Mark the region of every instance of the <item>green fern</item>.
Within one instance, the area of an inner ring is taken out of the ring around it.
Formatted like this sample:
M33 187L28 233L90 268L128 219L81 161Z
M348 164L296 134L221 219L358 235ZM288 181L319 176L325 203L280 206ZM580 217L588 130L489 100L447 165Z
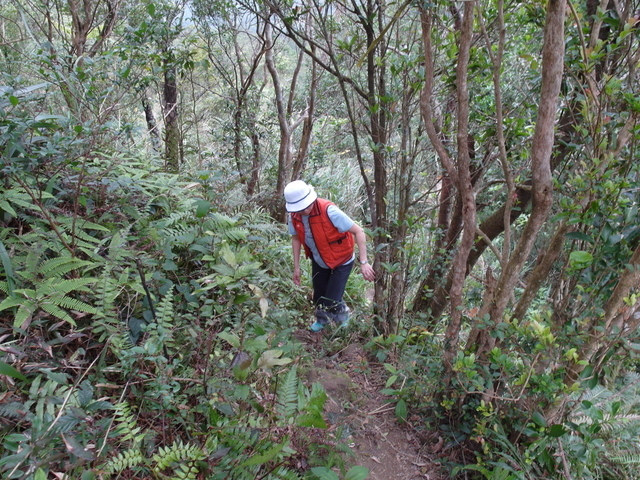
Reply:
M172 285L158 305L156 311L156 322L159 328L163 330L168 334L171 330L174 324L173 312L174 313L172 291L173 293L173 287Z
M173 314L173 294L172 296L173 287L171 287L167 293L162 299L157 306L155 314L155 322L148 324L146 330L148 337L145 343L145 349L157 351L165 348L167 353L172 353L176 350L178 346L174 340L173 333L180 326Z
M640 453L635 453L631 454L617 456L613 456L608 459L613 462L622 465L626 466L633 465L640 465Z
M116 419L115 430L116 434L120 436L119 441L123 443L126 442L130 442L134 448L139 448L146 435L141 428L137 426L137 422L129 405L125 402L122 402L115 405L115 421Z
M90 261L81 260L75 257L65 256L58 257L41 261L41 255L36 251L32 251L28 254L25 269L19 272L19 276L30 282L35 283L42 278L60 278L72 271L85 267L95 265Z
M145 459L139 449L131 448L120 453L103 465L102 469L109 474L114 474L122 472L126 470L142 466L145 464Z
M66 275L79 269L94 266L93 262L81 260L69 256L41 259L40 248L31 249L24 259L24 268L16 271L17 276L25 285L21 288L14 289L13 295L0 302L0 311L16 308L13 326L17 329L29 324L34 315L40 310L55 318L66 322L75 326L75 321L68 311L75 311L92 314L98 313L95 308L83 301L68 295L73 292L91 292L89 285L94 284L96 279L89 277L65 279Z
M118 302L120 296L132 289L138 293L144 294L143 286L136 284L132 284L130 269L126 266L128 261L126 257L131 254L127 251L125 238L129 231L130 226L112 236L104 248L107 256L95 286L97 317L100 321L92 323L92 329L101 342L110 336L112 348L116 353L133 346L128 326L120 317Z
M41 310L60 320L75 325L75 321L65 309L94 314L98 312L93 306L74 298L66 295L75 291L89 291L87 285L94 283L95 279L91 278L85 278L66 280L60 280L51 278L37 284L35 289L23 288L14 290L15 296L7 298L0 303L0 311L17 307L17 311L14 320L13 328L20 328L31 319L37 311Z
M24 417L26 413L24 410L24 406L22 402L11 402L0 404L0 417L3 418L13 420L20 419Z
M298 412L298 386L297 367L294 365L286 374L284 382L279 387L277 397L277 411L280 419L285 421L293 417Z
M142 454L141 446L146 435L137 424L136 420L129 406L125 401L115 406L116 414L115 434L119 436L118 440L122 444L129 444L128 448L118 454L103 465L102 470L109 474L119 474L128 469L136 469L143 468L155 474L159 477L171 480L195 480L199 472L197 462L205 459L206 455L200 446L190 444L186 444L180 440L169 446L161 447L150 459Z
M161 473L167 469L171 468L175 471L173 479L180 480L195 480L199 471L194 463L205 458L205 454L199 446L187 444L185 444L180 440L170 446L164 447L160 447L158 451L152 458L153 468L154 472Z
M120 282L113 278L113 268L110 262L106 262L101 274L96 283L96 317L99 321L92 323L92 331L98 338L98 342L104 342L109 336L111 339L111 344L116 351L131 347L130 337L125 323L120 320L116 305L116 301L122 289ZM124 276L128 279L128 274Z
M624 470L631 465L635 465L640 457L640 446L636 440L640 435L640 375L632 371L626 375L616 391L600 386L584 391L580 397L575 397L577 408L568 419L570 424L575 430L574 434L563 437L565 451L575 451L578 447L597 452L593 464L586 467L595 470L606 467L613 471Z
M299 386L299 407L300 413L296 419L296 424L303 427L328 428L322 414L327 399L327 395L323 386L318 383L313 384L311 392L307 391L302 382Z

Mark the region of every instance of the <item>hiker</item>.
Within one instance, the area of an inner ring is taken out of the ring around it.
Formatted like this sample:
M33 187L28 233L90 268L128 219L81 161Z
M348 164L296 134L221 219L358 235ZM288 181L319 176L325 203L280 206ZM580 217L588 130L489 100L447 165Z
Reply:
M353 268L355 258L354 245L358 244L358 257L362 275L367 281L375 280L375 272L367 260L366 237L363 229L332 202L318 197L313 187L299 179L288 184L284 190L286 209L289 214L288 225L292 240L294 267L293 280L296 285L300 285L300 254L302 245L307 257L311 259L312 267L312 281L314 293L313 299L315 307L315 321L309 328L314 332L319 332L332 320L341 326L346 326L349 318L349 309L342 300L348 278Z

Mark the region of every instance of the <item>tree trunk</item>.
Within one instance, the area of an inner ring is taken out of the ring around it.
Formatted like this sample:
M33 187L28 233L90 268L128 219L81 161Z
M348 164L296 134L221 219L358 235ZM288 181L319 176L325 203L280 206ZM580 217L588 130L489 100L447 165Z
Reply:
M316 99L316 94L318 83L318 78L317 65L312 61L311 72L311 81L309 95L307 102L307 111L304 119L301 137L298 149L294 161L291 178L293 180L300 178L305 166L313 129Z
M165 165L168 171L177 172L181 163L181 136L178 111L178 98L177 77L175 67L168 62L165 63L164 76L164 86L163 90L164 100L165 143Z
M475 194L472 185L468 127L469 113L469 95L467 82L470 51L472 40L474 12L475 2L470 1L465 3L462 22L456 73L457 100L458 110L457 147L458 151L457 155L456 182L461 199L463 228L462 238L455 255L452 266L452 286L450 292L450 311L449 322L445 331L443 363L445 367L445 385L449 382L453 373L453 366L458 344L462 320L462 299L464 284L466 276L466 260L473 245L476 229L476 213ZM454 172L448 172L451 177Z
M564 24L566 5L566 0L549 0L547 9L542 56L542 81L537 121L532 142L532 211L521 237L514 249L499 278L490 311L490 321L495 324L500 322L519 276L541 228L547 217L552 204L552 179L551 158L554 139L557 105L563 73L564 61Z
M145 117L146 123L151 143L152 148L155 153L159 153L161 148L161 143L157 125L150 100L145 94L141 99Z
M264 31L265 53L265 61L274 86L278 122L280 133L280 138L278 158L277 180L274 195L274 202L271 206L271 215L275 218L284 222L286 213L282 207L282 202L279 201L283 194L285 186L291 179L293 168L292 135L296 128L309 117L309 109L296 120L290 123L288 118L291 114L291 105L294 97L296 78L292 79L289 95L289 102L285 102L284 94L275 62L273 52L274 45L272 35L272 26L268 22Z

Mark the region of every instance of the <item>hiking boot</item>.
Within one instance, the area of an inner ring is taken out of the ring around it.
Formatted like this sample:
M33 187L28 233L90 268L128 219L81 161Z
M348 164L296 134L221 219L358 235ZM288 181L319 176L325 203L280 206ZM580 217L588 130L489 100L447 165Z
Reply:
M329 313L320 308L316 308L315 315L316 319L314 323L310 327L311 332L318 332L325 328L323 327L329 323L330 319Z
M316 321L310 326L310 330L317 333L323 329L325 325L317 321Z
M338 312L333 315L334 320L338 325L340 327L347 327L349 323L350 311L349 307L343 304Z

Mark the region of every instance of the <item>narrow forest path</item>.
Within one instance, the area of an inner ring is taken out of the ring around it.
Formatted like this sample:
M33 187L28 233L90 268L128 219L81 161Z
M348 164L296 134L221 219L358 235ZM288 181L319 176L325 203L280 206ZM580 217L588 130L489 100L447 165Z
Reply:
M308 371L306 379L309 385L315 382L322 384L328 396L325 406L325 418L329 424L328 434L332 436L342 435L345 443L349 444L356 457L346 459L347 465L360 465L370 469L368 480L438 480L446 478L437 464L432 460L436 457L430 452L438 449L437 440L419 439L416 431L405 424L398 422L394 412L394 405L388 403L389 398L381 393L385 386L386 376L382 366L372 362L368 359L362 346L358 342L351 343L337 352L323 352L327 331L316 334L300 330L296 337L318 353L313 364Z

